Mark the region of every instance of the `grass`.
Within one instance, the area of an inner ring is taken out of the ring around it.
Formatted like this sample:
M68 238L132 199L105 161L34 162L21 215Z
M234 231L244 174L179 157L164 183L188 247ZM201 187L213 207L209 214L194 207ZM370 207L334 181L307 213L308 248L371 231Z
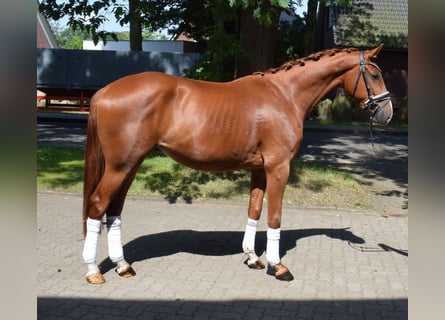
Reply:
M180 165L159 152L153 152L147 158L142 165L129 191L129 195L139 195L162 196L172 201L181 198L187 201L191 201L195 199L224 199L236 201L247 201L250 187L250 173L245 171L214 173L195 171ZM284 203L305 206L323 206L349 208L369 208L371 202L369 197L360 184L349 174L340 170L294 160L291 164L291 171L284 199ZM39 190L50 190L72 192L82 192L82 187L84 150L80 148L56 147L39 147L37 151L37 186Z

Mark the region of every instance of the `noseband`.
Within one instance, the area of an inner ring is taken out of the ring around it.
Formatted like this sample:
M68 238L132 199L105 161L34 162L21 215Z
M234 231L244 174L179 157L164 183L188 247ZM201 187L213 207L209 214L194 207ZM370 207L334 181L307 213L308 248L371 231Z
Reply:
M370 110L370 120L372 120L377 111L380 107L378 104L379 102L387 100L387 104L390 100L390 92L386 91L380 94L374 96L371 91L368 82L366 75L365 65L370 65L377 69L380 74L382 73L380 68L374 63L364 60L364 51L360 51L360 68L359 73L356 80L352 96L354 97L359 84L360 76L362 76L364 81L365 86L368 94L368 99L364 103L364 108Z

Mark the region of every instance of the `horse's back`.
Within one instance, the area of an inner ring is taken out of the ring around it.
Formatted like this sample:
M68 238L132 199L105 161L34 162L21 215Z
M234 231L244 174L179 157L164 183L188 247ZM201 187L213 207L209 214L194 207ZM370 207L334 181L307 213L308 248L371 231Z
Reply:
M110 83L98 91L95 96L103 102L105 101L110 103L114 102L118 104L126 100L135 99L140 100L144 97L149 96L154 93L158 93L166 90L170 90L174 88L179 78L158 72L146 72L125 76Z

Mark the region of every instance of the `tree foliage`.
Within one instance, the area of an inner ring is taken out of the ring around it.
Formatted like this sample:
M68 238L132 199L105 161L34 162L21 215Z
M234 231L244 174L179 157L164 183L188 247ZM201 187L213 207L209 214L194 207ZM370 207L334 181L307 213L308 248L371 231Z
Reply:
M55 37L60 48L69 49L82 49L83 45L83 40L89 39L90 35L86 31L82 31L78 29L74 30L71 28L65 28L61 27L60 23L54 22L56 23L50 23L52 29Z
M304 46L304 40L305 22L304 17L296 16L294 20L290 22L282 21L279 26L279 30L277 46L276 51L276 61L275 65L280 65L285 62L291 60L295 60L305 55Z
M116 33L100 29L107 20L111 13L115 19L121 26L130 24L130 41L134 42L134 47L142 51L142 31L148 31L153 32L165 27L170 24L175 23L175 19L179 16L179 5L185 0L129 0L125 2L114 0L98 0L94 1L84 0L42 0L39 5L39 11L47 17L57 21L64 17L68 20L67 25L75 31L79 29L88 33L96 44L100 40L105 42L109 39L118 40ZM136 25L138 34L131 34L131 28ZM133 37L136 41L131 41Z
M306 55L314 51L315 47L316 26L317 16L318 9L320 5L328 5L347 6L352 4L352 0L307 0L307 8L305 32L304 37L304 51Z
M69 0L64 2L55 0L44 0L39 5L39 11L43 13L45 16L57 21L63 17L67 17L68 21L68 26L74 31L81 30L91 35L96 44L101 39L105 41L109 37L118 40L115 34L100 29L100 27L107 19L103 12L105 8L108 8L116 0L109 0L95 1L91 3L87 0L77 0L79 1Z
M207 80L226 81L260 70L274 66L275 60L275 51L277 40L279 16L282 10L288 7L288 1L266 0L205 0L198 5L190 3L191 7L186 7L184 18L179 24L178 30L205 44L206 49L201 64L189 73L189 76Z
M55 22L50 23L52 29L55 37L60 48L65 49L75 49L79 50L83 49L83 40L92 40L90 34L84 30L82 31L78 29L74 30L68 27L62 28L59 23ZM147 31L143 31L142 36L143 40L167 40L167 36L153 32ZM126 40L127 42L130 38L129 31L123 31L121 32L115 32L116 37L118 41Z
M141 35L144 30L152 31L168 27L170 33L173 38L183 33L195 39L206 47L206 52L201 69L197 69L197 76L200 70L206 71L200 75L207 79L218 80L227 80L256 70L273 66L275 58L274 49L276 44L279 16L282 9L288 6L288 0L205 0L201 1L185 0L129 0L125 2L114 0L102 0L90 1L86 0L74 1L43 0L38 8L46 16L56 20L67 16L69 26L74 30L78 29L89 33L96 44L100 40L117 39L117 35L99 28L104 23L111 12L119 24L130 24L130 42L131 50L142 50L142 39Z

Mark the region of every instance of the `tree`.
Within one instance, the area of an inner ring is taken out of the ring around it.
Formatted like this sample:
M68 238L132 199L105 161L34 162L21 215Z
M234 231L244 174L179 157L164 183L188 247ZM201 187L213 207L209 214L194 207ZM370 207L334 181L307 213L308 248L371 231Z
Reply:
M79 29L90 34L95 44L100 40L106 42L110 37L114 40L118 40L115 33L99 29L107 19L107 13L111 12L118 23L122 25L130 24L130 44L131 50L142 51L142 31L148 31L153 32L165 27L173 21L179 15L178 11L179 9L178 4L185 0L129 0L127 4L123 4L115 0L98 0L94 1L82 0L43 0L39 5L39 11L47 17L57 21L63 17L68 17L68 26L75 31Z
M91 40L90 34L85 31L81 31L78 29L74 31L73 29L68 27L64 28L61 28L59 23L50 23L52 29L56 38L60 48L67 49L74 49L81 50L83 47L83 40ZM144 31L142 34L142 40L167 40L167 36L154 33L155 32ZM118 40L129 40L130 36L128 31L124 31L122 32L117 32L115 33Z
M112 12L117 22L130 25L130 50L142 51L142 30L152 31L169 26L170 33L174 36L184 32L207 46L208 52L206 56L214 66L209 79L227 80L256 71L261 70L274 66L279 17L281 10L289 5L287 0L205 0L201 1L185 0L130 0L124 3L113 0L80 1L70 0L61 1L53 0L43 0L38 9L48 17L57 20L64 16L68 17L68 24L74 31L78 29L90 33L95 44L101 39L106 42L108 38L117 39L116 34L101 30L100 27L106 19L106 12ZM207 64L207 70L211 64Z
M204 0L200 1L188 0L129 0L123 3L116 0L66 0L62 2L55 0L43 0L38 9L48 17L57 20L64 16L68 16L68 26L90 33L95 43L101 38L105 43L108 37L117 40L117 35L100 29L101 24L105 21L107 12L112 12L117 22L130 25L130 50L142 50L142 31L155 31L167 27L173 38L182 33L195 39L206 48L202 63L196 70L189 72L192 76L208 80L228 80L275 66L277 59L277 45L279 41L279 19L281 11L286 8L295 8L301 5L302 0ZM341 4L350 3L352 0L308 0L308 12L305 20L304 55L313 51L317 9L320 2Z
M287 21L281 21L279 26L278 41L276 50L275 65L277 66L282 64L287 61L291 60L295 60L305 55L304 45L304 41L305 21L304 17L299 16L295 16L293 20L289 22Z
M83 45L83 40L89 38L89 34L87 32L79 30L74 30L70 28L62 28L59 23L50 23L50 25L58 44L59 44L60 48L69 49L82 49Z
M315 47L315 36L317 16L318 8L320 4L328 5L347 6L352 4L352 0L308 0L307 4L306 27L304 38L304 45L305 55L306 55L314 51Z
M260 70L264 70L273 67L275 63L275 49L277 41L279 20L281 11L288 6L287 0L282 1L278 0L266 0L260 1L242 0L241 3L242 10L239 17L240 21L240 32L239 36L240 40L248 50L249 56L243 55L239 57L236 67L236 76L242 76Z
M197 40L205 43L206 49L204 56L200 65L189 74L191 76L207 80L227 81L260 70L266 69L275 65L275 50L277 42L278 26L280 12L289 5L287 0L209 0L200 2L200 8L193 4L185 9L183 20L179 24L178 30L192 36ZM195 12L199 12L198 17Z

